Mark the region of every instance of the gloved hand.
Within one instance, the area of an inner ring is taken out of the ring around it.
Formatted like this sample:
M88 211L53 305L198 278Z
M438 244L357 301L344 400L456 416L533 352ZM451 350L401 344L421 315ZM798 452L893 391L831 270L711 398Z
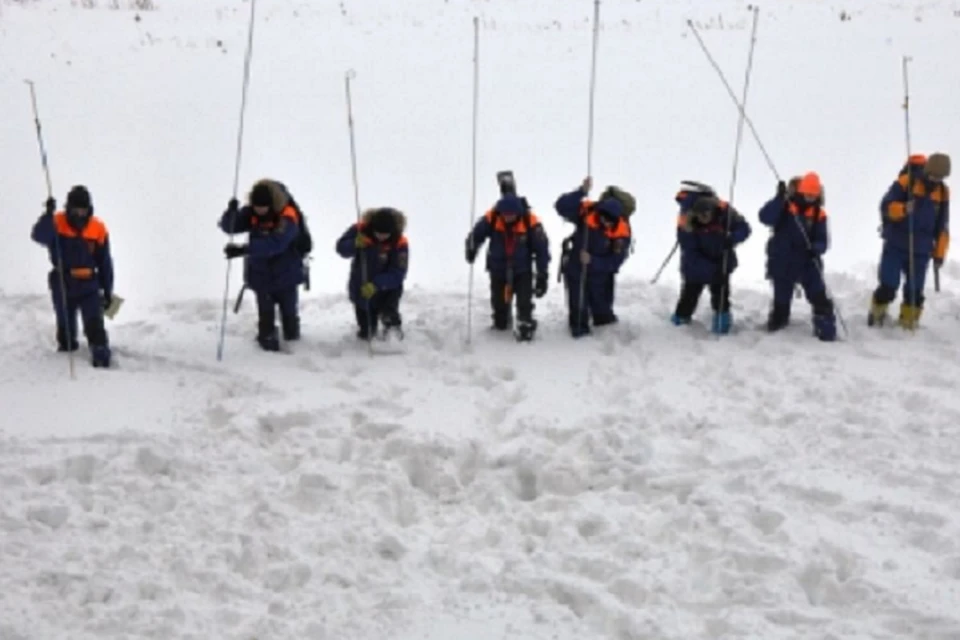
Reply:
M104 291L102 297L103 309L106 311L111 306L112 302L112 293Z
M473 264L476 258L477 254L477 248L472 243L470 238L468 238L465 245L465 256L466 260L469 264Z
M231 198L228 204L228 212L233 213L237 213L239 209L239 201L235 198Z
M238 245L231 243L225 246L224 249L225 256L229 259L231 259L242 256L247 255L248 251L248 245Z
M787 185L783 180L779 180L777 186L776 196L781 199L785 197L787 192Z
M546 293L548 289L548 273L538 273L536 277L534 293L537 298L542 298Z
M372 241L369 237L362 233L358 233L355 240L355 247L358 249L364 249L372 245Z
M942 267L944 260L943 258L934 258L933 260L935 268L939 270Z
M45 214L51 216L54 214L56 207L56 202L54 198L50 197L45 201Z
M374 296L377 292L377 287L371 282L367 282L360 287L360 293L363 298L368 300Z

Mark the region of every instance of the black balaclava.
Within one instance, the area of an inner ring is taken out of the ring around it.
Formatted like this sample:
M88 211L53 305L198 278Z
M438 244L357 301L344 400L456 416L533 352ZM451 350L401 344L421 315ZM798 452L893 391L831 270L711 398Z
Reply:
M73 187L68 194L66 202L66 214L67 220L71 227L78 230L82 230L87 224L90 218L93 214L93 209L92 200L89 192L86 187L79 185ZM87 209L86 215L78 215L77 209Z

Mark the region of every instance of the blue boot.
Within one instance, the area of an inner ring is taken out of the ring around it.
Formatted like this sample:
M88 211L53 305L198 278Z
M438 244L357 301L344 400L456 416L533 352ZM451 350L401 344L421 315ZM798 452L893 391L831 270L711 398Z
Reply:
M675 313L671 316L670 321L676 326L678 326L690 324L692 318L688 317L683 317L679 316Z
M831 342L835 340L837 332L836 329L835 315L814 315L813 320L814 335L822 341Z
M722 312L715 314L712 323L712 332L719 335L728 334L731 328L732 322L732 315L728 312Z

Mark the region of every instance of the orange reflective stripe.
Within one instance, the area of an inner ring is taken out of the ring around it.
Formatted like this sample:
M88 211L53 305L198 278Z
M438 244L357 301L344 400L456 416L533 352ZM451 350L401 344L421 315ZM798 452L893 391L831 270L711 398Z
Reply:
M102 245L106 242L107 236L107 232L105 224L97 216L92 216L88 221L82 232L78 233L74 228L70 226L65 213L61 212L56 214L54 218L54 222L55 230L59 235L70 238L80 237L86 240L90 240Z
M69 272L72 277L78 279L90 279L93 277L94 273L93 269L88 267L80 267L76 268L71 268Z
M527 214L518 214L518 221L513 227L513 233L518 234L525 233L531 229L539 223L539 219L532 211ZM506 232L506 226L501 216L498 216L494 210L489 210L484 216L486 220L493 228L497 232ZM524 219L525 216L529 216L530 222L530 228L529 230Z
M906 215L906 207L904 202L894 201L888 205L887 215L890 220L895 222L904 219Z
M816 207L812 206L805 207L802 213L795 202L790 202L788 206L788 213L795 216L802 216L806 218L811 219L815 222L820 222L827 219L827 213L825 209L821 208L818 210Z
M936 243L933 254L933 258L941 260L945 259L949 246L950 240L948 231L944 230L941 233Z
M282 210L280 216L288 218L297 223L298 217L295 208L289 205Z
M401 236L398 240L396 244L397 248L407 248L409 244L406 236Z

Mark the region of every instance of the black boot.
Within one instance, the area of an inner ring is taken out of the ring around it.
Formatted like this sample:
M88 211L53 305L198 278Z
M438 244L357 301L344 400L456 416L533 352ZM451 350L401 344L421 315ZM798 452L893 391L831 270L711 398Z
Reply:
M524 342L533 340L538 324L536 320L532 319L518 320L515 334L518 341Z
M288 341L295 341L300 339L300 320L298 316L285 316L281 318L283 340Z
M370 309L369 315L366 308L359 306L355 306L355 315L358 327L357 338L363 340L368 340L377 333L378 325L378 319L376 314Z
M262 321L259 323L257 341L261 348L266 351L279 351L279 342L277 329L275 325L266 323Z
M790 313L788 305L774 304L768 317L767 328L768 332L774 332L785 328L789 323L789 317Z
M383 313L382 320L384 331L384 333L392 332L401 339L403 339L402 323L402 319L399 313L395 311L387 311Z

